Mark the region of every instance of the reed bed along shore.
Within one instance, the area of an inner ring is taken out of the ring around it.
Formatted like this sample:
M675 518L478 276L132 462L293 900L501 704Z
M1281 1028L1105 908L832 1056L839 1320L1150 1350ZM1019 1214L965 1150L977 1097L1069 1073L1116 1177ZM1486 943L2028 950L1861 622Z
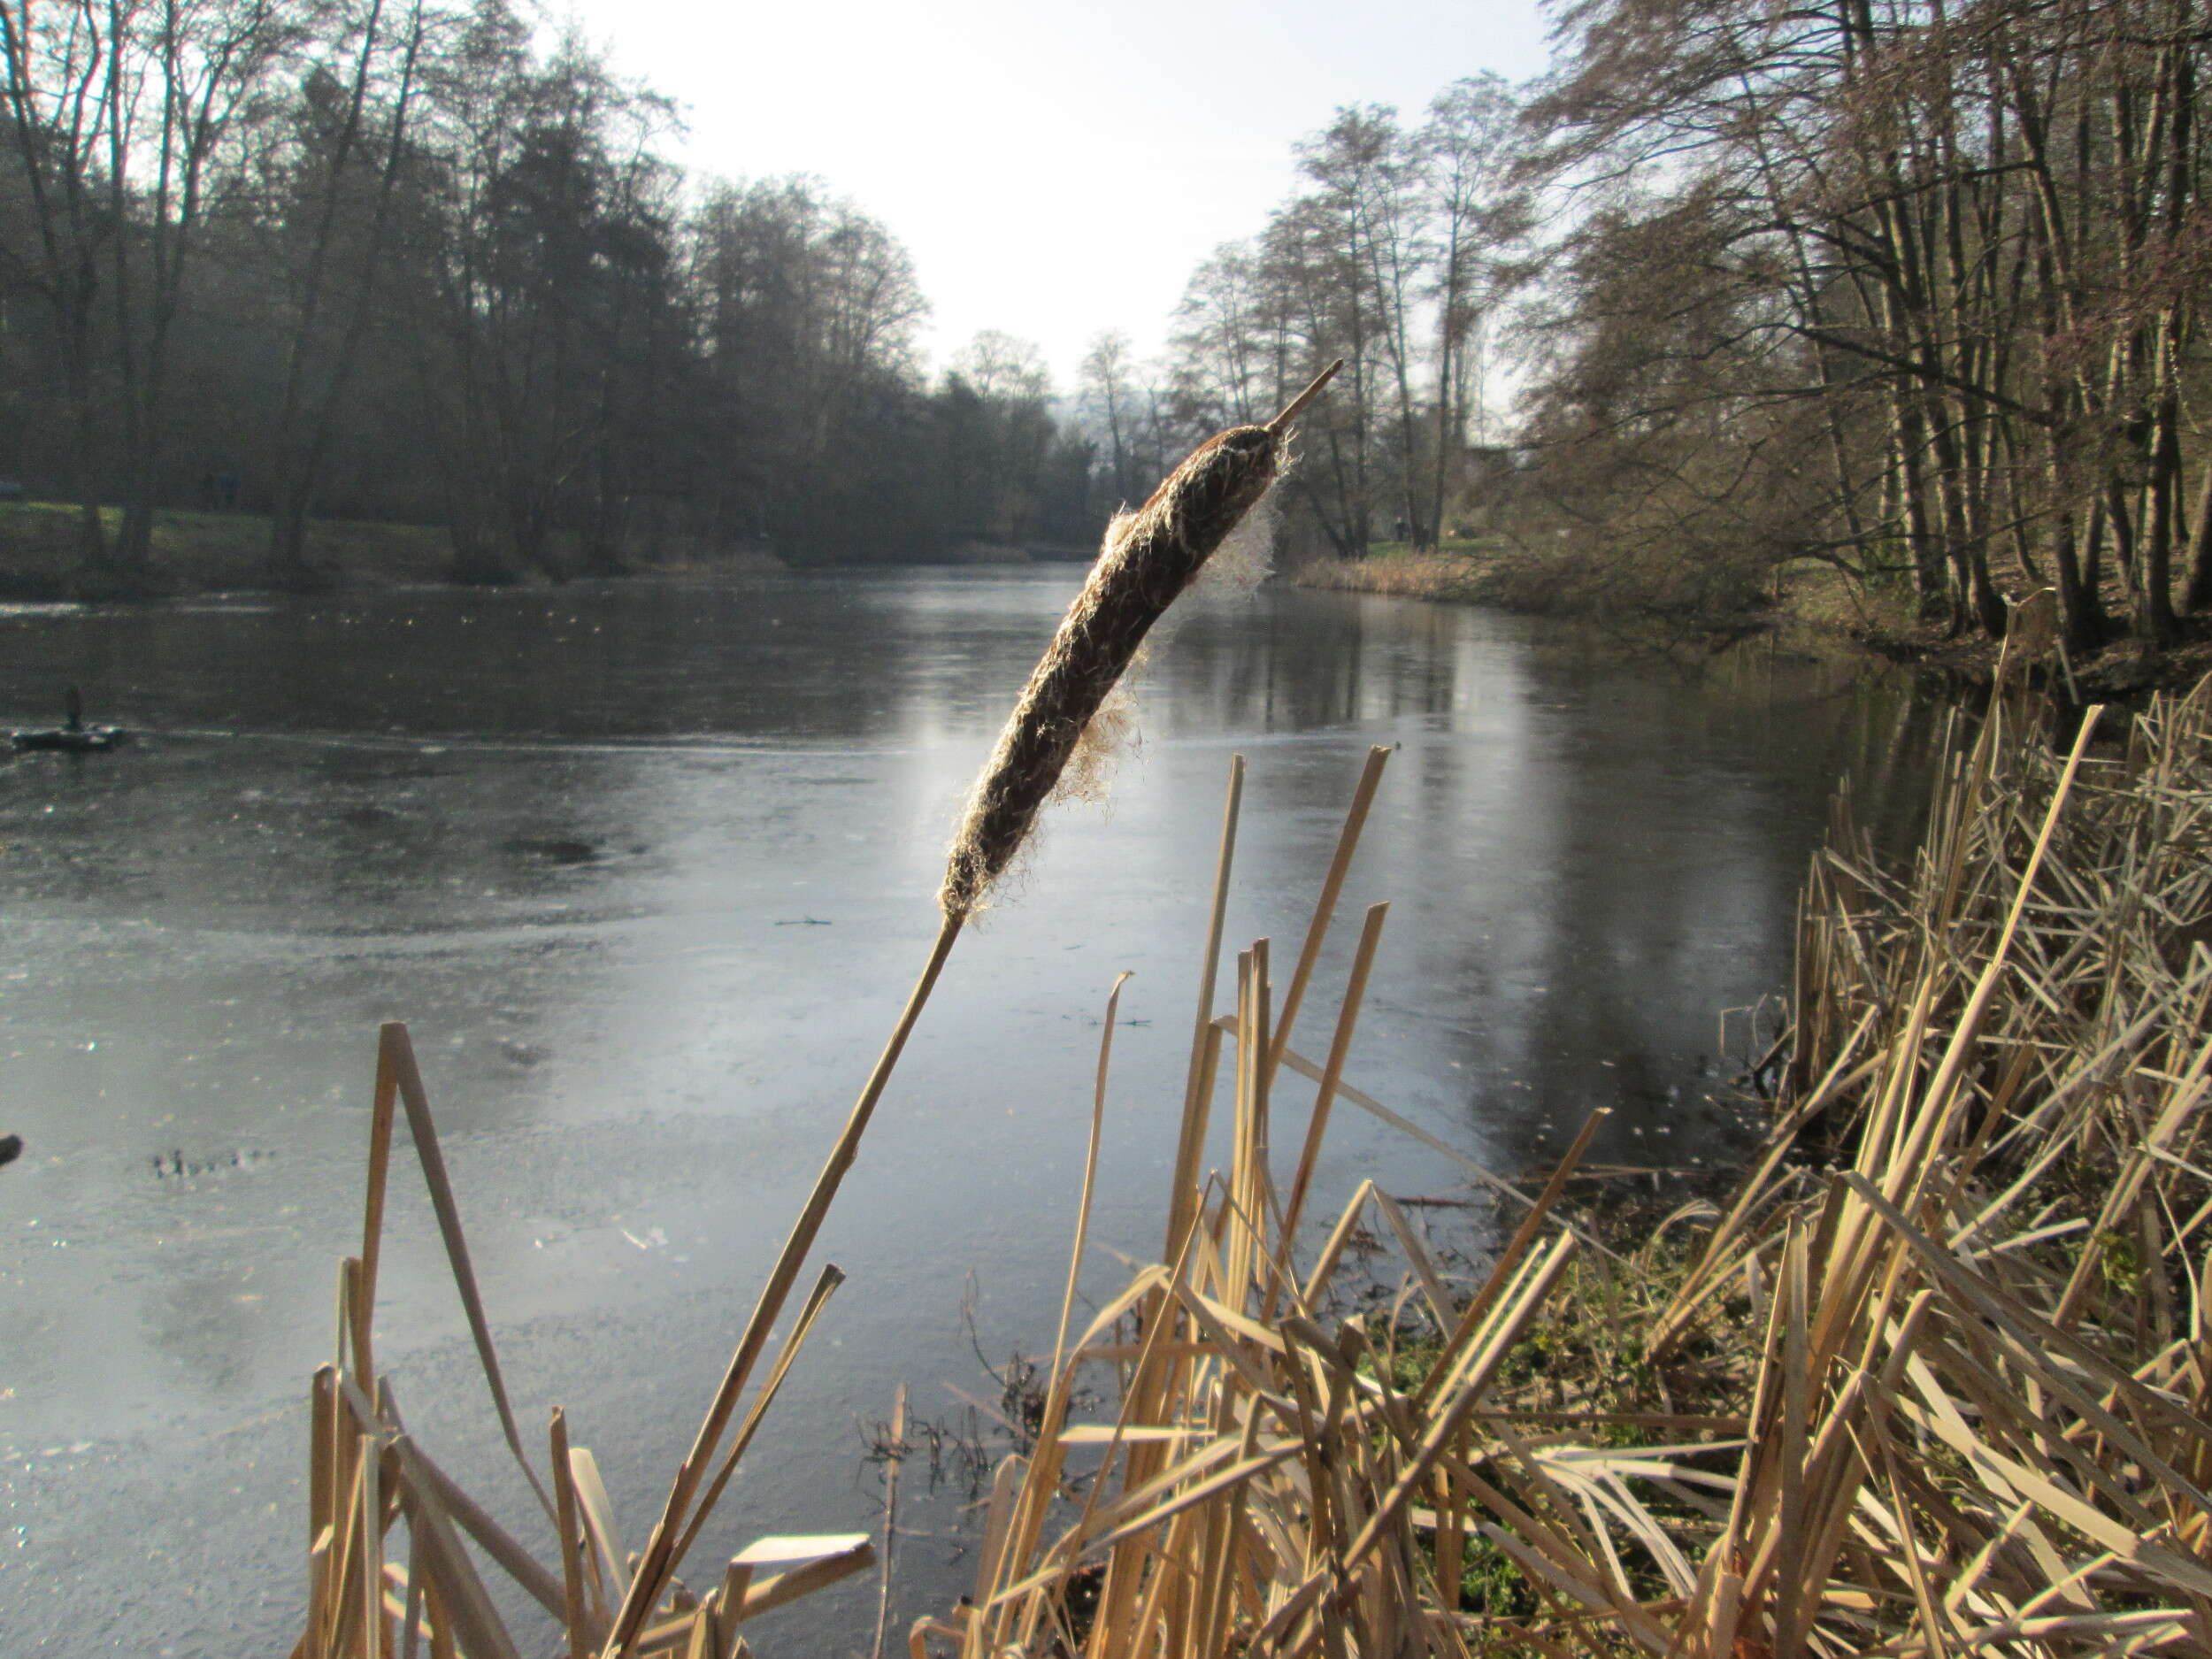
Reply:
M1907 873L1876 870L1847 822L1806 892L1789 1080L1766 1145L1725 1204L1691 1203L1628 1248L1559 1203L1589 1133L1527 1209L1471 1297L1452 1296L1386 1196L1364 1187L1325 1240L1298 1231L1310 1157L1342 1079L1336 1041L1308 1120L1272 1128L1288 1088L1263 943L1240 959L1236 1015L1203 1025L1185 1142L1203 1133L1214 1066L1233 1053L1232 1156L1218 1178L1179 1166L1165 1246L1056 1369L1053 1402L1101 1371L1118 1383L1112 1421L1064 1425L1056 1402L1034 1455L1002 1469L972 1606L915 1628L913 1651L1144 1655L1484 1654L1712 1655L2196 1653L2212 1652L2212 1333L2205 1303L2212 1181L2200 1145L2212 960L2212 690L2139 718L2116 753L2093 749L2093 718L2064 747L2001 704L1942 778L1927 841ZM1398 1237L1412 1266L1399 1318L1336 1319L1326 1291L1348 1230L1363 1219ZM1368 956L1365 942L1337 1029L1348 1030Z
M1294 586L1318 590L1367 593L1457 603L1479 603L1488 595L1497 559L1494 549L1478 552L1440 551L1425 553L1409 551L1357 560L1336 558L1314 559L1298 566L1290 575Z

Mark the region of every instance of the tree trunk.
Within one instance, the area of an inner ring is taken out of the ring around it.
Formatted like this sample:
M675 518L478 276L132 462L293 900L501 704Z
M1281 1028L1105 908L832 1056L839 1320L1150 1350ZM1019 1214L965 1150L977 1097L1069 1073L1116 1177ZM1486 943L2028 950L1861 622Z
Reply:
M272 447L272 513L266 562L271 578L283 587L298 587L307 581L306 527L328 444L331 425L368 319L396 179L404 153L406 119L423 30L420 0L415 4L392 111L390 136L381 168L355 306L340 339L322 396L306 415L308 363L326 296L331 257L347 171L359 137L385 0L375 0L365 20L345 116L331 156L310 251L300 312L288 345L285 376Z
M1913 562L1918 620L1929 624L1947 623L1950 616L1949 595L1941 552L1930 521L1922 475L1922 421L1919 412L1910 405L1911 394L1901 390L1897 395L1893 419L1898 486L1905 512L1907 538Z
M2068 649L2079 653L2093 649L2102 641L2103 631L2101 611L2084 581L2076 538L2074 515L2070 507L2062 507L2054 516L2052 557L2061 608L2062 632Z
M2202 472L2191 534L2190 568L2191 572L2186 603L2192 614L2202 614L2212 607L2212 455L2208 455L2201 465Z

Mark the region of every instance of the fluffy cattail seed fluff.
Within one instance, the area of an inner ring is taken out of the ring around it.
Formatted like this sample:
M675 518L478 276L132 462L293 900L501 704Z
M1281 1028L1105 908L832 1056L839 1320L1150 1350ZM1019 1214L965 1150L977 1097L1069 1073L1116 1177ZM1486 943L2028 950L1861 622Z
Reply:
M1117 519L1094 570L1040 661L978 782L949 860L939 902L949 918L966 918L1012 860L1090 720L1116 685L1148 632L1273 482L1281 465L1286 419L1271 426L1238 426L1217 435L1191 453L1137 513Z

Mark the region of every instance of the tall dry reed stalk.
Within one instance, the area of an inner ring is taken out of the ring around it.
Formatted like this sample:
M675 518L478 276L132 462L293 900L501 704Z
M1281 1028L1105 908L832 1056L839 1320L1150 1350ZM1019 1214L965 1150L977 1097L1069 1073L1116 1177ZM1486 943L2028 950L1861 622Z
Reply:
M693 1507L703 1476L782 1311L917 1021L968 918L1019 847L1088 724L1150 628L1273 481L1295 419L1341 365L1332 365L1267 426L1234 428L1208 442L1175 470L1133 518L1117 521L1095 568L1042 657L985 770L950 853L940 897L941 925L923 970L774 1265L693 1448L679 1469L603 1652L609 1659L626 1651L696 1533L704 1512Z

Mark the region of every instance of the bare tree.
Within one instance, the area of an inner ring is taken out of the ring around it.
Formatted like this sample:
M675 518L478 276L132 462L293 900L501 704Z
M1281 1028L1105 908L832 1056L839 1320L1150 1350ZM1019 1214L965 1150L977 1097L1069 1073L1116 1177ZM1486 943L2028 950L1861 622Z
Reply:
M275 185L286 200L280 242L286 250L288 319L282 381L268 447L271 478L270 576L282 586L297 586L311 579L305 555L307 526L318 484L337 430L337 415L371 321L399 176L409 154L410 121L419 87L419 68L432 31L451 21L430 17L422 0L368 0L365 9L344 19L327 54L303 79ZM352 64L342 81L332 67L349 54Z
M1103 425L1108 442L1110 470L1110 493L1117 503L1126 503L1132 496L1130 429L1135 414L1131 381L1133 349L1126 333L1117 330L1096 334L1080 366L1082 399L1091 418Z
M1432 403L1436 427L1428 526L1440 538L1448 492L1459 469L1471 415L1479 419L1484 391L1484 336L1493 305L1508 285L1507 255L1521 235L1523 197L1511 187L1511 171L1517 156L1517 105L1502 76L1486 74L1455 81L1435 97L1417 142L1425 172L1435 256L1428 292L1436 309Z

